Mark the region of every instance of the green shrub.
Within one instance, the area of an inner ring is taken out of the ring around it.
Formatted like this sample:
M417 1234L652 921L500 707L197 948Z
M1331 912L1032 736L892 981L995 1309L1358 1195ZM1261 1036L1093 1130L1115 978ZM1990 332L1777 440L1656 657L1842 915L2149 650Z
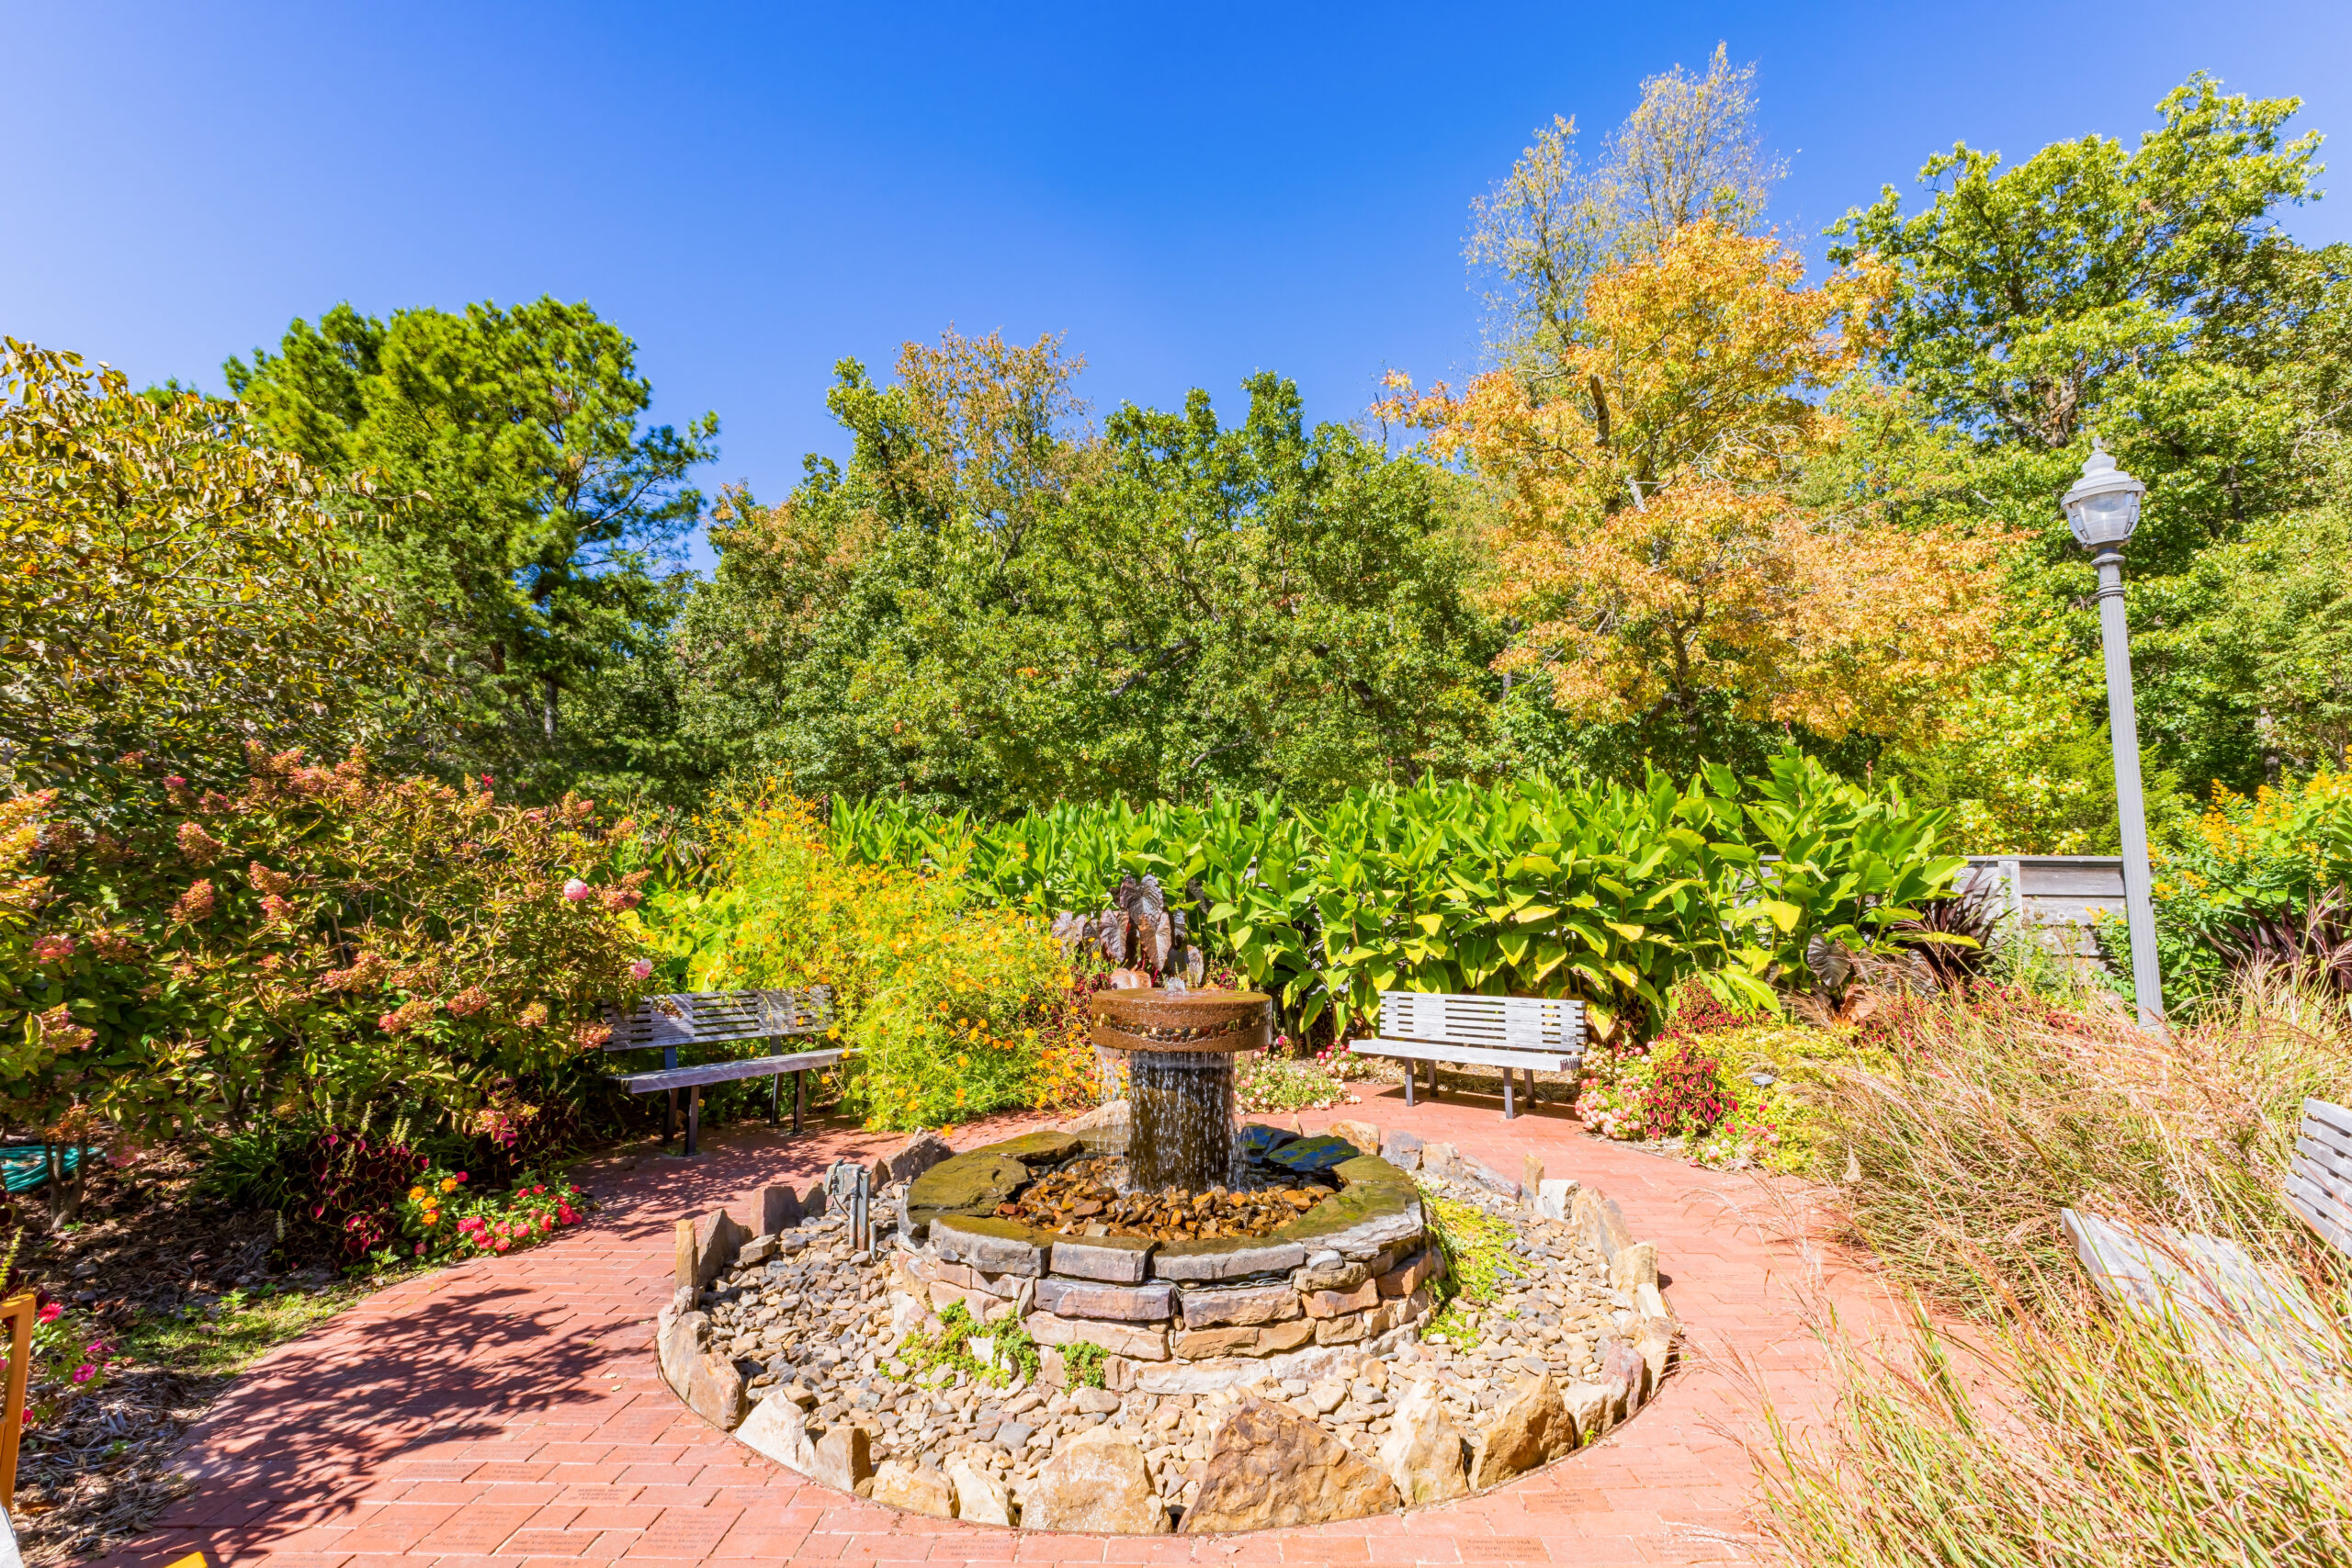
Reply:
M941 1126L1012 1107L1072 1098L1091 1081L1091 1054L1070 1042L1069 968L1037 920L975 899L976 887L954 873L843 861L833 853L806 802L789 800L741 803L728 817L708 886L661 887L642 913L649 938L666 955L664 977L682 989L832 987L839 1013L834 1034L859 1052L844 1079L844 1101L873 1127Z

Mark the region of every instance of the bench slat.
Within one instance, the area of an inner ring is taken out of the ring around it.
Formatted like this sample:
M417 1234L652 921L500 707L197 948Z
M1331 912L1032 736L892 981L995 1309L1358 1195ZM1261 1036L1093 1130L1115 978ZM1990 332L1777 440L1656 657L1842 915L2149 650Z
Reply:
M2286 1201L2302 1221L2338 1252L2352 1257L2352 1212L2299 1175L2291 1172L2286 1183Z
M2311 1167L2313 1179L2324 1185L2335 1184L2342 1186L2347 1193L2352 1193L2352 1156L2308 1134L2298 1140L2293 1163Z
M1582 1054L1469 1045L1445 1042L1392 1039L1384 1036L1351 1042L1350 1048L1352 1054L1557 1072L1572 1071L1580 1062Z
M818 986L804 993L785 990L676 993L644 998L629 1013L607 1013L614 1032L603 1048L609 1052L673 1047L697 1043L720 1043L814 1033L828 1026L831 1017L831 988Z
M2318 1121L2348 1138L2352 1138L2352 1110L2313 1098L2307 1098L2301 1108L2305 1121Z
M2299 1126L2299 1139L2331 1150L2348 1160L2352 1160L2352 1134L2343 1134L2314 1118L2306 1117Z
M1577 1001L1554 998L1504 998L1443 993L1383 992L1379 1033L1385 1038L1454 1043L1474 1047L1574 1050L1583 1042L1583 1005Z
M829 1050L752 1058L617 1076L616 1080L632 1093L648 1093L835 1066L853 1053L846 1049Z

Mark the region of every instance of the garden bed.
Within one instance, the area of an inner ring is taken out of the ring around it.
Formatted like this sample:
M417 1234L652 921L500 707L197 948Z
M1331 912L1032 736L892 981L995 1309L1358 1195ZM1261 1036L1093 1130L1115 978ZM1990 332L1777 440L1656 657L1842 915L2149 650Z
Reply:
M769 1189L758 1237L721 1213L691 1224L679 1258L691 1275L663 1315L659 1340L663 1374L695 1410L763 1452L831 1485L913 1511L1000 1524L1134 1534L1291 1526L1443 1501L1563 1456L1637 1410L1667 1372L1674 1337L1650 1246L1636 1246L1614 1206L1564 1181L1528 1192L1445 1149L1393 1137L1386 1154L1340 1162L1339 1192L1270 1234L1199 1240L1067 1236L996 1216L925 1213L923 1202L989 1163L1069 1157L1035 1134L910 1174L870 1252L853 1251L843 1218L788 1189ZM1241 1487L1243 1472L1276 1481Z

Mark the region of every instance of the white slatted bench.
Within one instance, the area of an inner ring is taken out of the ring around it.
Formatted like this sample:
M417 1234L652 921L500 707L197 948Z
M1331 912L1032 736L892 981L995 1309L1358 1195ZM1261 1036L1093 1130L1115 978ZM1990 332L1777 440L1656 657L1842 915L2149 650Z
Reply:
M2285 1194L2290 1206L2321 1238L2341 1253L2352 1258L2352 1110L2313 1098L2304 1100L2296 1152L2290 1162Z
M1437 1062L1499 1066L1502 1070L1505 1119L1517 1115L1513 1093L1514 1073L1526 1072L1529 1102L1535 1101L1535 1071L1573 1072L1580 1066L1585 1029L1583 1003L1572 1000L1434 993L1382 992L1378 1035L1351 1044L1355 1054L1404 1059L1407 1068L1407 1104L1413 1105L1419 1062L1430 1062L1430 1093L1438 1094Z
M615 1077L629 1093L669 1092L662 1141L667 1146L676 1118L678 1090L688 1091L684 1153L697 1153L700 1090L706 1085L767 1076L772 1077L770 1126L779 1125L782 1077L790 1073L796 1080L792 1131L804 1131L808 1072L834 1066L854 1053L839 1047L680 1066L677 1057L681 1047L783 1040L820 1033L831 1022L830 988L819 986L806 992L766 990L666 994L645 998L632 1009L609 1011L612 1036L603 1048L607 1052L662 1049L662 1068Z

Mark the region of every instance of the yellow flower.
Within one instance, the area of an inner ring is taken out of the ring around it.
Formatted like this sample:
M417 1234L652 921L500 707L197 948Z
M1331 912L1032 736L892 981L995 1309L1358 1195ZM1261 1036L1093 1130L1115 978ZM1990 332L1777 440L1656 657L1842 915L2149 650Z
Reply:
M444 1179L439 1185L440 1192L447 1193L455 1190L458 1184L453 1177Z
M408 1194L408 1199L413 1201L419 1201L425 1197L424 1190L421 1187L416 1187L412 1189Z

